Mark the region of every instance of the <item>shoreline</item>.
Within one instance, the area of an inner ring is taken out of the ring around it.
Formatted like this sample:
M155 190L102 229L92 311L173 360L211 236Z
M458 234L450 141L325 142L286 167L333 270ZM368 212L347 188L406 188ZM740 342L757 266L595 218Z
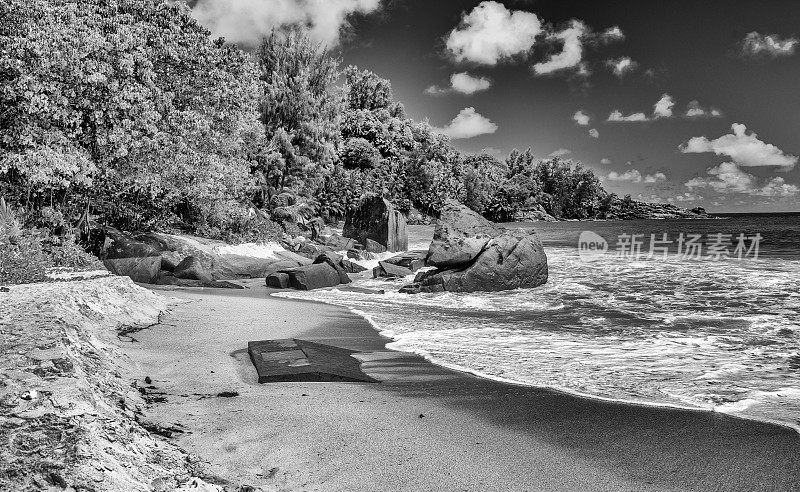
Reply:
M381 336L387 339L386 348L393 351L411 353L421 357L430 363L445 369L508 385L527 387L549 391L567 396L600 402L621 404L646 408L669 409L692 412L716 414L755 423L774 425L794 431L800 436L800 423L794 424L784 421L737 414L716 410L716 407L708 408L688 406L682 406L678 404L648 402L644 400L629 400L589 394L566 388L533 384L495 376L455 364L451 364L432 357L425 353L406 351L389 346L397 342L390 330L383 330L367 313L351 307L327 302L323 300L313 300L270 295L280 299L290 299L299 301L324 304L345 309L362 318Z
M186 433L176 436L177 445L209 461L217 477L272 489L278 479L287 490L405 490L410 486L418 490L488 489L549 490L787 490L800 485L800 439L793 429L707 411L648 407L581 397L551 389L496 381L437 365L418 355L386 348L391 339L380 334L368 320L344 307L305 299L300 300L271 296L269 289L259 287L235 292L174 290L164 293L197 301L179 306L162 323L138 334L141 342L129 355L151 366L147 369L166 402L153 404L145 413L167 425L180 421ZM360 351L363 371L383 382L379 384L339 383L255 383L252 365L236 351L255 333L264 338L302 338ZM271 478L247 472L264 461L281 471ZM225 389L239 392L239 398L193 398L191 394L206 394ZM172 368L163 363L191 352L191 361L177 360ZM263 312L270 320L262 329L257 326Z

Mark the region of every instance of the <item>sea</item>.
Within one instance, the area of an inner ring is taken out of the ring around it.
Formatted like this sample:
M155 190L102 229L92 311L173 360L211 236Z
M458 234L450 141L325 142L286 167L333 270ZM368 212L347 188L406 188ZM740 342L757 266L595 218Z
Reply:
M703 220L653 220L514 223L505 226L536 230L543 243L549 266L549 282L539 287L501 292L400 294L397 289L413 280L413 276L400 280L372 279L370 275L355 276L354 286L385 290L382 296L337 289L277 294L287 297L315 300L346 307L368 319L379 331L393 340L387 347L417 353L438 364L496 380L550 388L582 396L647 405L702 409L787 425L800 430L800 214L742 214ZM433 226L409 226L410 249L427 249L433 234ZM360 262L371 268L378 260Z

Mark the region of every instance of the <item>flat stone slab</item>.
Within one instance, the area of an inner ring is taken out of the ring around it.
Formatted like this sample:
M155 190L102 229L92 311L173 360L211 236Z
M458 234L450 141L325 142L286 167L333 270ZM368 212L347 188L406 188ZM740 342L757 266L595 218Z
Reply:
M355 351L299 339L274 339L276 340L252 341L248 342L248 351L251 360L257 371L259 383L276 382L379 382L361 371L360 361L351 356Z

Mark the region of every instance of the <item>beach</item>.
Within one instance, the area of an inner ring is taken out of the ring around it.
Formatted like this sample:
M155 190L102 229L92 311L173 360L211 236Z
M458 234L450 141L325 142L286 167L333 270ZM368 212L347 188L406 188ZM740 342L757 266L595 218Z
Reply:
M206 481L233 488L245 485L270 490L615 490L787 491L800 489L800 435L792 429L709 412L647 407L588 399L544 389L503 383L436 366L415 355L385 349L387 341L365 320L342 307L270 297L270 291L254 279L245 290L188 289L155 291L180 301L153 326L130 335L134 341L120 341L120 349L131 362L128 377L147 389L144 420L174 431L170 440L205 463ZM246 351L247 341L295 337L359 351L363 371L381 383L259 383Z

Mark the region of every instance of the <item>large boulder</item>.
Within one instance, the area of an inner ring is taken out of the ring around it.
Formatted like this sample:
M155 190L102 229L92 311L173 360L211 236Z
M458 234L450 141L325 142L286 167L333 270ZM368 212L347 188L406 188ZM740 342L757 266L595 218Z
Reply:
M105 242L103 247L102 256L105 259L139 258L160 256L162 252L167 251L167 249L134 238L122 232L112 228L108 228L105 232Z
M435 228L433 240L429 248L427 260L427 265L443 268L455 267L466 264L472 261L480 254L491 239L502 234L503 230L474 211L454 200L450 199L443 204L440 218Z
M102 260L105 266L108 270L116 275L130 277L133 281L141 283L152 283L158 278L161 268L161 256L146 256L144 257L114 258Z
M346 284L352 282L342 264L342 257L336 253L330 252L320 254L315 260L313 264L326 264L330 266L336 271L339 276L339 283Z
M311 290L321 288L338 286L341 282L342 278L339 271L326 262L322 262L309 265L288 271L289 278L289 282L292 288L300 290Z
M512 230L502 228L484 219L457 202L447 201L442 216L435 230L434 239L428 252L428 264L438 268L418 273L414 284L404 287L401 292L409 293L450 291L456 292L497 291L537 286L546 283L548 276L547 259L540 240L535 232L520 229Z
M205 282L209 282L213 281L211 274L203 267L199 259L193 256L188 256L175 267L173 271L173 274L176 278L190 280L196 280Z
M394 252L404 251L408 249L408 238L406 228L406 217L400 212L388 201L381 197L373 197L366 200L353 212L347 215L343 231L343 237L351 238L362 244L367 245L367 240L373 241L389 251Z

